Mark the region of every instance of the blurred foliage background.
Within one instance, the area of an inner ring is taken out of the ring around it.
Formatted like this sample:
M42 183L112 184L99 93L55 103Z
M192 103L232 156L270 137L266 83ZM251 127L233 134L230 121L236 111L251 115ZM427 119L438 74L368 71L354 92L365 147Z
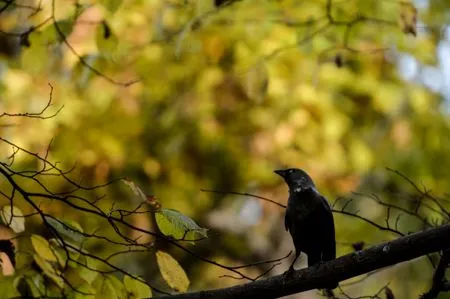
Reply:
M55 117L45 120L22 118L1 119L0 136L34 152L44 154L52 139L49 159L67 168L76 164L71 176L91 185L104 183L114 178L127 177L140 185L147 194L155 195L164 207L177 209L210 230L210 237L193 248L206 257L233 266L282 256L294 248L283 224L284 211L275 205L248 197L205 193L199 189L249 192L287 203L287 188L272 171L282 167L305 168L330 201L354 191L375 192L398 204L412 190L405 182L384 168L395 168L439 195L449 192L450 162L447 158L450 148L449 88L450 58L449 2L437 0L397 1L345 1L243 0L219 7L211 0L120 0L40 1L0 1L0 47L0 112L19 113L40 111L50 99L49 82L54 88L50 113L64 107ZM415 298L429 286L432 268L425 258L412 263L395 266L349 288L349 294L356 296L372 292L389 281L398 298ZM192 290L226 286L244 282L220 276L227 272L169 247L189 276ZM361 241L372 244L395 237L346 216L335 215L339 256L352 250L350 243ZM163 284L155 273L154 256L129 254L120 264L152 281ZM108 209L112 203L133 206L132 196L119 186L109 186L102 208ZM55 216L63 216L79 222L83 228L98 228L95 223L72 211L68 212L53 203L46 203ZM363 216L384 222L385 210L362 199L355 203ZM114 248L93 244L91 250L98 254L110 252ZM147 229L151 224L147 218L136 216L135 224ZM411 219L401 219L405 231L418 229ZM11 154L11 147L1 142L0 150L3 160ZM18 155L15 162L18 168L33 162ZM47 182L61 191L68 187L55 181ZM314 291L295 296L308 299L316 296ZM287 261L271 273L282 273L288 265ZM254 276L263 270L257 268L245 270Z

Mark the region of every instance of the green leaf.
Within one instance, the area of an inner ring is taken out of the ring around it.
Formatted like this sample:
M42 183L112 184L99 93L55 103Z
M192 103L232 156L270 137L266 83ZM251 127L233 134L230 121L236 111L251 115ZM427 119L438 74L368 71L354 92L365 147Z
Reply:
M55 255L57 259L58 263L62 268L66 267L68 262L69 262L69 259L66 254L66 251L62 248L58 246L51 244L51 248ZM49 242L51 241L50 239Z
M1 298L12 298L19 297L20 299L20 295L21 295L17 289L17 286L18 282L14 276L9 276L5 277L1 277L0 282Z
M25 229L25 219L21 210L18 208L14 206L8 205L6 205L1 208L0 213L1 218L4 224L10 227L15 233L19 233L24 231Z
M113 283L113 282L106 277L99 275L94 281L92 285L96 290L97 296L95 297L99 299L106 298L115 299L119 299L126 296L119 297L119 293L121 292L117 292Z
M100 275L98 275L98 272L94 271L83 266L79 267L79 275L85 280L89 283L91 283L97 279L99 277L103 277Z
M187 292L190 282L184 270L174 258L169 254L162 251L156 251L157 262L162 276L169 286L175 290L181 292Z
M173 209L161 209L155 212L155 216L157 224L160 230L164 235L172 237L175 239L180 240L194 241L195 240L207 237L207 229L203 228L199 226L190 218Z
M66 39L68 38L72 31L74 26L74 24L73 20L61 20L63 21L58 21L53 25L55 30L58 37L61 38L60 34L63 34Z
M76 250L71 247L67 246L68 245L72 246L76 248L77 246L65 240L63 245L60 240L55 238L52 238L48 240L51 245L51 248L56 252L57 258L60 263L63 262L64 264L60 265L64 266L65 262L67 254L68 252L69 254L71 259L77 261L80 256L80 252ZM62 257L64 257L64 261L61 260ZM73 265L76 266L77 264Z
M150 287L146 284L136 279L132 278L129 276L124 276L124 286L128 293L128 298L138 299L139 298L147 298L152 297L152 292Z
M82 242L84 238L85 237L81 234L84 233L84 232L80 225L76 222L71 220L63 220L65 221L55 219L55 218L47 216L45 216L45 220L55 229L61 234L65 237L67 237L74 241L78 244Z
M60 271L54 268L51 263L47 261L37 254L34 254L33 257L37 265L40 267L44 274L46 276L55 283L58 287L63 288L64 286L64 281L62 277L60 276L62 275Z
M39 74L49 68L53 61L53 57L48 56L48 47L47 42L45 37L38 34L32 34L30 37L30 42L32 46L28 48L25 48L20 58L21 66L23 69L28 71L32 74L35 75Z
M27 298L31 297L34 298L39 297L43 294L45 293L45 285L44 278L41 274L34 272L32 272L21 277L20 281L17 288L21 294L22 298Z
M40 37L44 40L47 45L62 41L63 36L62 38L61 34L63 34L65 39L67 39L71 32L72 32L74 24L73 20L60 20L62 21L57 21L57 22L45 27L45 29L40 32ZM32 46L33 45L33 41L31 41Z
M110 13L114 13L119 8L122 3L122 0L102 0L101 3Z
M118 295L119 298L126 298L127 294L127 290L126 290L124 285L116 276L112 275L107 275L105 281L107 281L112 286Z
M112 59L114 55L118 52L119 46L118 48L119 41L118 37L112 32L112 30L106 21L103 21L97 30L96 37L96 42L98 50L102 56L107 58Z
M86 88L91 79L95 77L95 75L90 69L86 67L85 63L90 66L95 69L103 69L106 67L107 63L106 59L100 55L96 54L95 55L90 54L86 55L83 55L76 64L73 69L72 74L73 81L78 89L82 89ZM82 59L85 64L83 64Z
M80 299L95 299L96 289L92 286L85 280L81 276L78 270L73 268L69 268L64 274L66 280L69 285L77 290L77 292L70 292L69 298Z
M33 247L38 255L44 259L49 261L58 262L56 254L51 247L49 243L46 239L41 236L33 234L31 237L31 240Z

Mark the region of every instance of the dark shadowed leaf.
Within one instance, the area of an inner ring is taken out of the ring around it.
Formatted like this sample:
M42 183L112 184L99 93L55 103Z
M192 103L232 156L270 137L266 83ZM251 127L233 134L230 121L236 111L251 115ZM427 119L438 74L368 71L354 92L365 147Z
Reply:
M69 220L63 220L65 221L54 219L56 218L45 216L45 220L64 237L66 237L73 241L74 241L78 244L82 242L84 238L85 237L81 234L83 233L83 229L81 227L77 222Z

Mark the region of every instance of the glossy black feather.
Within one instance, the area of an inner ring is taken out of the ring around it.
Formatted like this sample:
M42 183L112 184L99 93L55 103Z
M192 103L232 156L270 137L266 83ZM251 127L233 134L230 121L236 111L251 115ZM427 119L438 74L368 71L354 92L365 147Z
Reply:
M333 215L328 201L316 189L314 183L307 173L300 169L287 169L274 171L284 178L289 188L289 197L285 217L285 226L292 237L296 252L295 259L303 252L308 256L308 267L318 263L328 261L336 258L336 252L335 231ZM325 287L329 289L337 288L337 283Z
M290 194L288 206L285 217L285 222L286 228L290 233L292 237L296 251L296 257L302 252L308 254L308 267L320 262L335 259L336 255L335 233L333 217L331 210L328 203L324 197L319 194L313 189L307 189L299 192L294 192ZM308 197L308 206L298 203Z

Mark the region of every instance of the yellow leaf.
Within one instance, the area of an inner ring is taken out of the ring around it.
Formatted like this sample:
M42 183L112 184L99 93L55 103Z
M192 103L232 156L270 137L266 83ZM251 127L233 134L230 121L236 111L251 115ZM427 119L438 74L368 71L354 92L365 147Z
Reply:
M203 46L204 52L206 57L210 59L212 63L218 63L225 53L225 45L223 40L221 36L219 35L212 35L205 37L203 41Z
M49 242L44 238L42 236L36 235L31 235L31 240L33 247L38 255L44 259L50 261L57 262L57 258L55 253L50 246Z
M45 275L55 283L58 287L63 288L64 286L64 281L62 277L61 276L61 272L53 267L50 262L47 261L37 254L33 254L33 256L34 260L39 267L40 267L44 274Z
M19 233L24 231L25 229L25 219L23 216L23 214L20 209L14 206L8 205L6 205L1 208L0 215L2 220L4 224L10 227L15 233Z
M146 284L140 281L129 276L124 276L124 285L129 295L129 298L137 298L135 299L143 298L147 298L152 297L152 292L149 286Z
M156 253L157 261L160 271L164 279L168 284L172 288L177 291L186 292L188 289L190 282L184 270L174 258L169 254L162 251L157 251Z
M180 240L194 241L198 239L205 238L207 237L207 229L202 228L195 223L192 219L175 210L171 209L161 209L155 212L155 217L158 227L163 234L174 238Z

